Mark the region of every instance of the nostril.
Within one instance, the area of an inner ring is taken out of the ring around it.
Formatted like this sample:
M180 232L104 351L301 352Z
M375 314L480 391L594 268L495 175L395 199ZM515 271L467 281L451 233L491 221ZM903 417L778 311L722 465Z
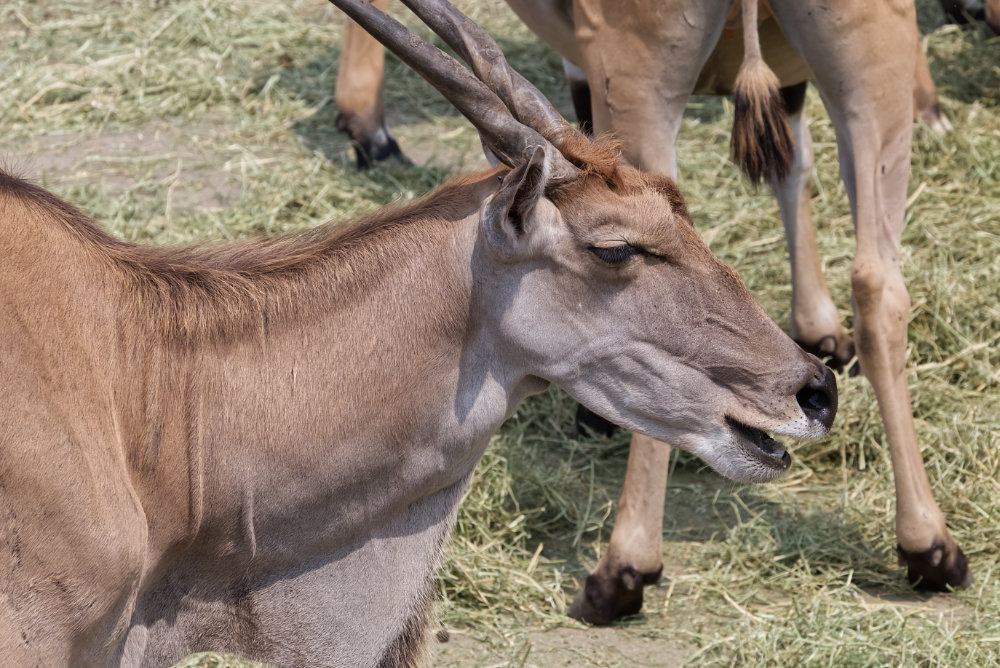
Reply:
M829 398L822 388L807 386L801 390L796 394L796 398L800 406L806 411L811 413L826 410L829 406Z
M808 418L821 422L827 429L831 428L838 406L838 397L836 379L831 369L824 367L824 372L821 378L814 378L804 387L796 393L796 400Z

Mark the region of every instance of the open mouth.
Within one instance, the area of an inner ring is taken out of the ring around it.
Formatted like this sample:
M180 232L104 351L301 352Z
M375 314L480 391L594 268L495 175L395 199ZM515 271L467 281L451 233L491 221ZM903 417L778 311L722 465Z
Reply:
M737 437L738 441L746 446L747 451L763 464L774 468L787 469L790 464L790 455L780 443L762 430L743 424L726 415L725 421Z

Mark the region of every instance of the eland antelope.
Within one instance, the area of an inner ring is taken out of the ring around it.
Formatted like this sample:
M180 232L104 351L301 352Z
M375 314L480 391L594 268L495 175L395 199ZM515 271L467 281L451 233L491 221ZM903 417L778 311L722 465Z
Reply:
M896 487L897 553L912 583L935 590L967 586L973 580L966 558L950 534L926 476L915 431L906 378L906 325L911 303L898 265L909 165L912 119L917 112L936 128L947 129L919 43L913 0L870 2L859 0L771 0L745 3L738 0L633 0L611 3L600 0L506 0L528 27L563 56L579 116L588 120L596 134L611 133L622 142L627 162L641 169L676 178L675 144L684 107L691 93L730 94L736 89L738 72L776 81L788 119L775 124L772 143L734 132L734 151L753 180L768 180L778 199L792 263L791 334L803 347L828 359L833 368L845 368L858 352L859 366L875 389L890 448ZM610 545L570 610L574 616L603 623L641 609L643 585L658 581L661 570L661 526L669 449L638 433L633 441L621 503ZM842 172L855 221L858 247L851 274L855 320L854 340L841 323L821 269L810 212L812 149L803 107L807 79L817 85L835 127ZM356 90L368 89L369 107L340 107L344 126L364 128L362 151L377 155L396 145L385 127L377 92L382 82L361 76L353 79L341 68L337 103L361 100ZM353 97L341 96L341 82L350 80ZM367 58L382 59L381 49L367 50ZM760 155L742 149L764 147ZM770 163L772 149L782 160ZM770 172L769 164L787 165Z
M494 41L443 0L411 0L407 4L471 65L475 75L362 0L333 0L435 86L473 122L502 166L453 181L414 204L378 212L364 221L272 239L190 248L160 248L115 241L78 210L36 185L0 174L0 342L4 381L0 393L0 656L8 666L163 666L201 649L225 651L283 666L396 666L417 664L434 569L466 485L492 434L524 397L556 383L589 407L629 429L686 448L735 480L767 481L786 471L790 455L768 432L808 439L828 433L838 405L834 375L820 360L802 350L766 316L735 273L712 255L689 221L681 194L667 176L643 173L624 163L614 143L592 142L556 114L542 95L507 65Z

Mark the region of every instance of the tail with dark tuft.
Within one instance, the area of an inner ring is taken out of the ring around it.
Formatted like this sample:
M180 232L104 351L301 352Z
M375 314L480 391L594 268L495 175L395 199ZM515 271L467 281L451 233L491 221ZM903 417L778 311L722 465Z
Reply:
M781 96L778 79L764 61L761 54L757 29L757 0L743 0L744 59L735 82L735 115L731 141L731 155L733 160L755 185L773 179L782 180L789 172L794 154L794 143Z

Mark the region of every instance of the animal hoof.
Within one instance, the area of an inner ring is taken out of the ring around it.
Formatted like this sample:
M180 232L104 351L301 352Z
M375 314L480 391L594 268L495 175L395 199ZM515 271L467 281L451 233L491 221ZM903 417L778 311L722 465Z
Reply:
M336 128L350 137L355 150L356 168L361 171L371 168L378 162L392 161L405 166L413 166L412 161L403 154L398 144L383 124L373 126L367 116L341 113L336 117Z
M356 166L359 171L363 171L372 167L378 162L392 162L404 166L412 166L413 162L402 152L396 140L386 133L385 138L379 137L384 141L378 142L354 142L356 161Z
M642 609L644 585L658 583L662 572L662 566L655 573L641 574L634 568L628 566L621 569L617 575L611 578L603 577L598 573L590 574L587 578L584 589L576 596L568 611L569 617L595 625L606 625L620 618L638 613Z
M909 552L897 544L897 552L900 564L907 566L907 576L910 583L920 590L935 591L945 591L970 587L975 579L969 567L968 559L957 545L952 544L950 548L936 540L930 549L922 552Z
M855 348L853 342L848 336L836 337L832 335L824 337L817 342L811 343L799 340L795 341L802 349L814 355L822 360L832 369L837 372L842 372L847 365L855 357Z

